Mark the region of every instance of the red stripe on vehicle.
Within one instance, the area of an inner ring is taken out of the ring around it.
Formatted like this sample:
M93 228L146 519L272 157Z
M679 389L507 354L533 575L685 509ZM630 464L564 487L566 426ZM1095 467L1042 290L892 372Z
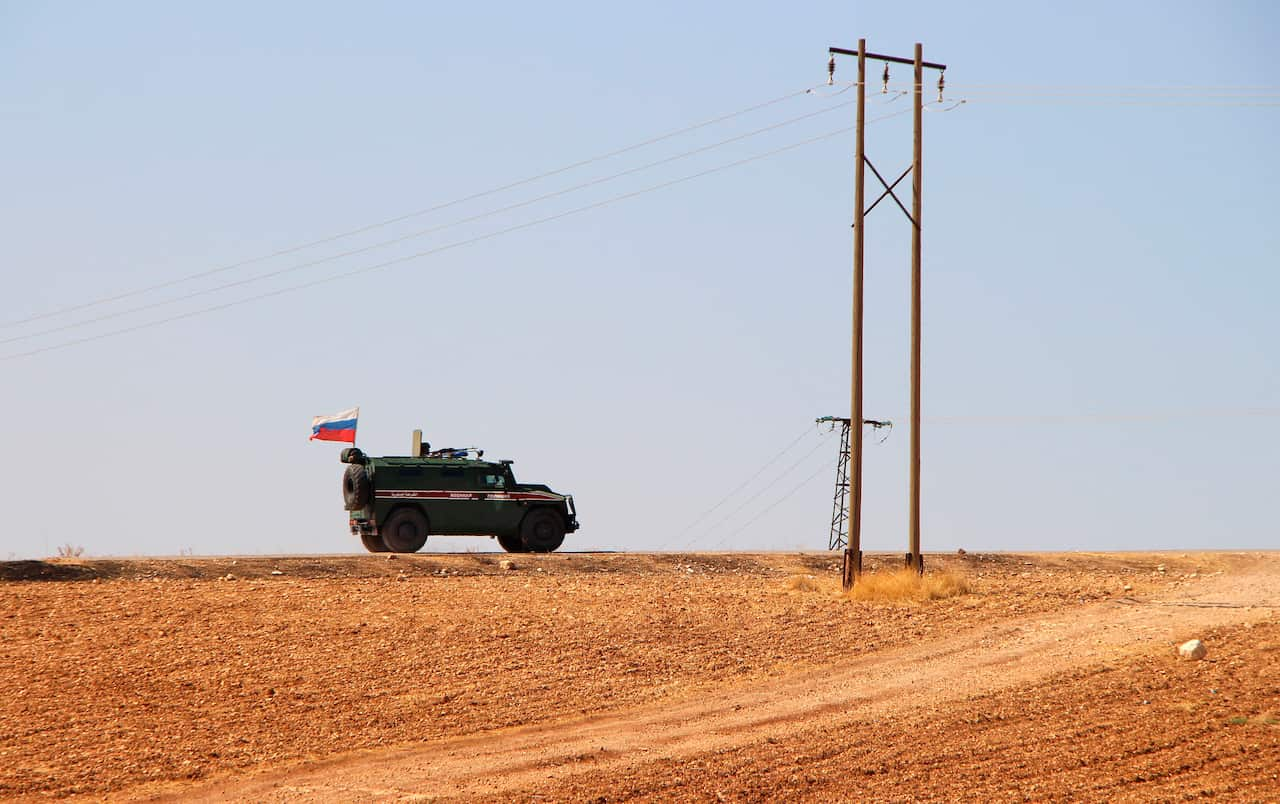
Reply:
M423 499L489 501L561 501L563 496L541 492L488 492L453 490L378 490L374 496L380 499Z

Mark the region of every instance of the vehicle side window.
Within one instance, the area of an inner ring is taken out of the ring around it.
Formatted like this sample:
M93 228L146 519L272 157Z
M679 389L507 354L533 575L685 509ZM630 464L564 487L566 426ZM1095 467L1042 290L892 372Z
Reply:
M437 488L447 490L458 490L471 488L474 484L469 472L464 471L464 467L444 465L436 468L437 475L431 485Z
M504 488L506 479L503 475L493 474L483 474L481 477L481 484L488 488Z

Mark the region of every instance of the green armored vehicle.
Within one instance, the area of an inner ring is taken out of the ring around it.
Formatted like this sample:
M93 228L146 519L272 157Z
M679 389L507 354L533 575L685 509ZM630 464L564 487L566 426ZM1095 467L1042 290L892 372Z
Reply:
M415 457L370 457L354 447L342 450L340 460L348 465L343 477L343 496L351 530L370 552L414 553L423 547L429 535L480 535L494 537L506 552L552 552L561 546L565 535L578 529L573 497L555 493L545 485L516 483L509 460L494 462L482 460L483 451L471 449L420 450L415 442Z

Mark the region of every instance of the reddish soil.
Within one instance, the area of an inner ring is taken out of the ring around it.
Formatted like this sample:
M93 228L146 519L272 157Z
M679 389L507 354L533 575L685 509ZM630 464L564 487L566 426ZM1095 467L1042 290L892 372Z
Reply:
M858 718L856 711L833 714L798 732L676 759L640 760L602 772L591 770L521 791L523 799L539 794L552 800L688 799L756 801L776 800L975 801L1177 801L1204 798L1233 801L1280 801L1280 624L1274 622L1199 631L1219 658L1196 663L1180 661L1172 651L1130 658L1123 666L1104 665L1056 674L1043 682L939 706L913 706L909 696L892 717Z
M500 555L125 561L17 562L0 566L0 797L49 796L365 800L412 798L775 798L1180 798L1205 792L1252 800L1280 800L1280 623L1280 559L1262 554L1193 554L930 557L930 567L959 569L974 585L971 595L914 605L856 603L837 597L830 555L560 555L514 558L514 569L502 569ZM1179 662L1171 645L1193 635L1209 643L1208 661ZM820 577L817 591L788 591L787 578L800 572Z

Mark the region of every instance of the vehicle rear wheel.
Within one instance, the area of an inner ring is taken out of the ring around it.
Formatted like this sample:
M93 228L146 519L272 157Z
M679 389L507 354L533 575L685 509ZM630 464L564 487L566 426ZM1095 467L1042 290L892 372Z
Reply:
M511 553L521 553L526 552L523 541L519 534L499 535L495 538L504 551Z
M381 535L367 534L361 534L361 540L365 548L372 553L382 553L389 552L389 549L383 541Z
M552 510L543 509L530 512L521 524L521 536L525 549L530 552L551 552L557 549L563 542L565 534L565 525L559 514Z
M380 536L388 551L399 553L413 553L421 549L427 541L428 525L426 516L415 508L400 508L392 513L384 525L380 526Z

